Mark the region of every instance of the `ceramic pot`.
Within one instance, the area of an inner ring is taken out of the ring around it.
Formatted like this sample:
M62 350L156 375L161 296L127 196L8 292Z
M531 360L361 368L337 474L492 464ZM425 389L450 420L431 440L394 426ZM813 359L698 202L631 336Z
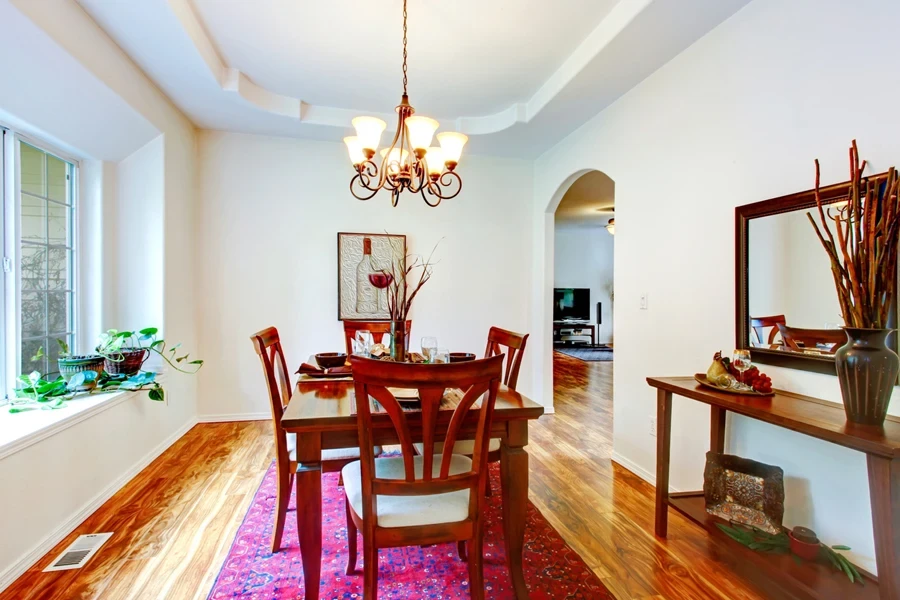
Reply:
M886 338L894 329L869 329L844 327L849 341L835 352L836 369L841 388L844 406L848 420L855 423L871 425L883 425L887 412L892 391L900 370L900 357L886 345Z
M90 371L95 371L99 376L104 370L104 358L99 355L84 355L82 356L70 356L58 358L58 367L60 374L64 379L68 383L72 376L79 372ZM73 391L88 391L96 387L96 381L90 381L79 387Z
M815 536L814 532L805 528L798 527L793 530L788 532L789 540L789 546L792 552L799 557L809 561L813 561L818 557L820 550L820 542ZM813 536L807 537L797 531L800 530L807 531Z
M406 324L405 320L391 321L391 359L396 362L406 362L406 333Z

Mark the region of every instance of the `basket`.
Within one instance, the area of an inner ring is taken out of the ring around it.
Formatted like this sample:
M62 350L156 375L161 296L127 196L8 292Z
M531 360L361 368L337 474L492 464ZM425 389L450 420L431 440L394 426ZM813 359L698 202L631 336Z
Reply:
M124 349L117 353L121 356L121 360L112 360L107 357L104 363L106 372L112 375L120 375L131 376L137 374L149 356L149 351L144 348L139 349Z

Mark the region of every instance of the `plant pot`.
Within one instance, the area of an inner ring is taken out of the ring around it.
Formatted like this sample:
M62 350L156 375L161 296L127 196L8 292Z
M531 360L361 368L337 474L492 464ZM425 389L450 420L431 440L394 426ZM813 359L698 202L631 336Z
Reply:
M835 352L836 369L841 388L844 406L848 420L855 423L880 426L884 423L892 391L900 371L900 357L886 345L886 338L894 329L869 329L844 327L849 341Z
M98 375L104 371L105 358L99 355L77 355L58 358L58 367L60 374L64 379L68 383L72 376L79 372L90 371L95 371ZM89 391L96 386L96 381L90 381L79 387L74 391Z
M803 559L810 561L816 560L820 551L820 542L809 529L798 527L793 530L788 532L789 540L789 545L791 552ZM794 533L798 530L808 531L813 535L810 537L804 537L800 534Z
M124 349L120 351L121 360L113 360L109 358L105 358L105 371L111 375L120 375L131 376L137 374L149 356L149 351L143 348L130 350Z
M391 359L396 362L406 362L407 341L406 320L400 320L398 321L392 321L390 330L391 336Z

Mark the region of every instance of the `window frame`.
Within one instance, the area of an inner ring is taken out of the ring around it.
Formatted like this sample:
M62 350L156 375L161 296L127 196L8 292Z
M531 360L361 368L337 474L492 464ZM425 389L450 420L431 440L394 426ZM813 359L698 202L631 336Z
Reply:
M8 128L4 134L6 180L4 185L3 206L4 215L3 232L3 276L4 298L2 326L4 335L2 381L4 397L11 392L22 365L22 273L20 256L21 246L21 204L22 196L20 171L21 167L20 142L72 165L71 179L68 183L71 195L71 221L68 225L72 255L69 264L69 281L67 290L71 290L71 305L69 309L71 323L72 341L71 348L75 351L80 341L80 255L79 214L81 161L49 144ZM48 360L48 372L56 372L55 365L50 365ZM49 211L45 218L49 220Z

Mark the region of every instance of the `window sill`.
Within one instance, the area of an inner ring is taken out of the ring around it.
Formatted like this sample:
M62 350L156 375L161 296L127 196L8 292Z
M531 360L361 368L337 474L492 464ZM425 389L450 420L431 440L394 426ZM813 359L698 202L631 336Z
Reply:
M87 395L69 400L65 408L50 410L35 410L13 414L8 412L10 405L0 406L0 460L87 419L94 415L114 407L135 394L140 394L145 392L118 391L103 394Z

